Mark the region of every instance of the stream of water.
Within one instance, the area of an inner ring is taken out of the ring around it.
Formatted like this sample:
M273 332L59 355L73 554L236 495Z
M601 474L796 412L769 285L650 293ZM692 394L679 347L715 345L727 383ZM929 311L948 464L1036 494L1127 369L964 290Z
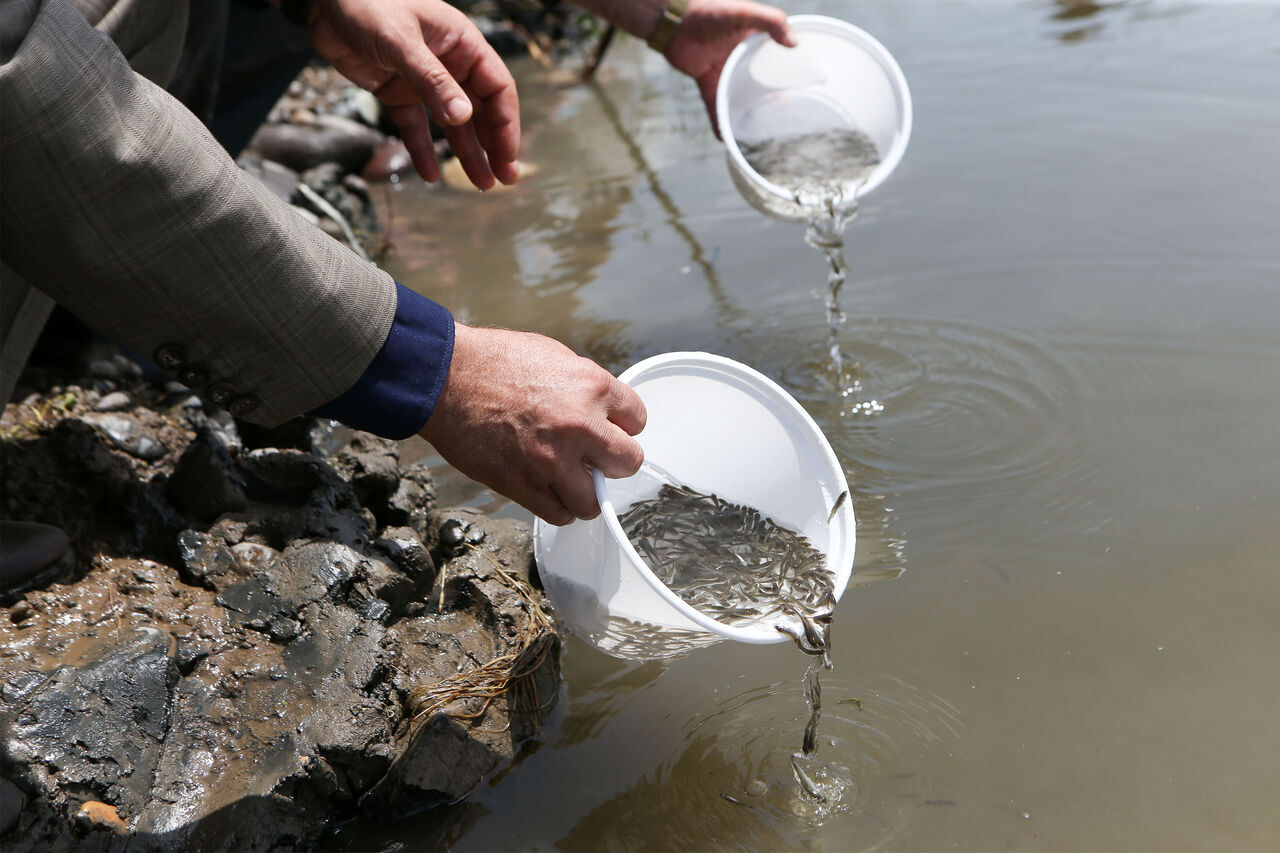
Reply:
M398 821L373 819L343 828L336 849L569 850L1264 850L1276 847L1280 610L1280 328L1279 7L1275 3L832 1L786 7L845 18L875 34L897 57L912 87L916 122L909 150L893 176L865 198L844 237L855 268L837 292L849 318L834 325L821 309L832 264L803 243L802 226L765 218L736 194L695 87L635 42L615 43L594 86L564 86L528 65L519 68L526 151L538 174L508 191L480 195L403 183L389 193L393 274L469 321L541 330L618 372L654 352L701 349L743 361L780 382L820 424L844 467L858 524L857 558L831 640L839 670L823 674L815 762L798 764L814 788L842 787L835 803L804 795L792 760L809 717L795 647L720 643L672 661L623 663L570 638L563 657L565 687L552 722L516 765L460 805ZM521 510L440 468L440 500L527 519Z

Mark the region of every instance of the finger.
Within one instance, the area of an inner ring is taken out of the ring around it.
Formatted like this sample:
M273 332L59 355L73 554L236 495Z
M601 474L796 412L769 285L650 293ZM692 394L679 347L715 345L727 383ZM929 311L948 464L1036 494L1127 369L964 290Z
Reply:
M440 60L470 95L478 113L476 123L484 127L480 139L492 163L512 163L517 159L521 133L518 94L515 82L507 66L477 31L473 36L468 30L453 48L440 54Z
M390 58L393 68L402 75L441 124L460 125L470 120L473 112L471 101L446 67L427 47L421 40L397 38L388 45L391 54Z
M768 32L773 39L784 46L792 47L796 46L796 38L790 26L785 12L778 8L760 4L756 6L757 17L753 25Z
M424 108L419 103L406 106L389 108L388 111L401 133L401 137L419 175L430 184L440 180L441 175L427 114Z
M459 160L468 178L478 189L487 190L493 186L495 178L485 153L478 140L473 125L468 124L458 127L445 126L444 131L453 153Z
M508 186L517 183L520 177L520 170L516 160L504 161L496 154L495 131L489 119L488 112L482 100L474 116L472 124L475 128L478 141L487 154L489 165L498 181Z
M697 80L698 86L709 116L713 132L718 140L722 139L721 133L718 123L718 113L716 103L719 74L721 69L717 68L712 73L704 75Z
M534 502L527 503L521 502L525 507L548 523L557 526L564 526L576 520L576 516L564 504L552 488L548 487L545 496Z
M642 400L636 391L621 381L613 378L606 396L605 407L609 420L630 435L637 435L643 430L647 420L647 411Z
M580 460L576 465L572 465L566 475L558 479L550 488L572 515L577 518L588 520L599 515L600 509L595 491L593 478L586 464Z
M643 450L639 443L621 430L609 425L599 444L588 453L589 462L608 478L622 478L632 476L639 470L644 458Z

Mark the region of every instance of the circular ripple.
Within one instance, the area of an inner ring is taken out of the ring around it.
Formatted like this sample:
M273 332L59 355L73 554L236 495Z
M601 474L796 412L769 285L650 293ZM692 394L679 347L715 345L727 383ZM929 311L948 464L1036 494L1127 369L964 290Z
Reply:
M1084 384L1072 365L1033 337L1007 330L956 322L898 318L852 321L839 332L846 365L836 376L819 326L793 329L773 330L775 344L761 340L766 367L815 417L845 464L854 490L894 495L917 491L937 491L952 499L958 491L967 497L1030 500L1033 493L1047 504L1079 499L1092 472L1084 462L1070 425L1080 419L1075 410L1085 398ZM812 340L798 355L794 344L798 335Z
M825 835L862 848L876 847L906 832L933 796L924 770L926 753L935 748L953 749L961 726L954 707L893 677L843 679L825 671L822 675L823 708L816 754L805 757L799 751L808 714L800 681L779 682L721 699L713 710L684 724L681 748L629 795L645 800L644 813L663 813L663 838L679 838L687 849L782 849L819 841ZM610 811L617 840L643 844L647 836L644 827L626 825L627 807Z

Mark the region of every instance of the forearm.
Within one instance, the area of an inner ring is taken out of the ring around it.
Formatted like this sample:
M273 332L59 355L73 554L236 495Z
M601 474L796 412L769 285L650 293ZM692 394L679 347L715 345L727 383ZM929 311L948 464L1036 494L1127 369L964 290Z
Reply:
M186 380L200 391L222 381L235 396L255 403L244 417L272 424L327 403L354 385L386 341L397 303L392 279L310 226L239 169L192 115L157 87L133 74L116 49L61 0L14 0L0 13L5 53L0 71L0 141L5 155L0 160L0 242L6 263L89 323L149 356L170 345L181 351ZM27 13L28 30L15 36L14 23Z

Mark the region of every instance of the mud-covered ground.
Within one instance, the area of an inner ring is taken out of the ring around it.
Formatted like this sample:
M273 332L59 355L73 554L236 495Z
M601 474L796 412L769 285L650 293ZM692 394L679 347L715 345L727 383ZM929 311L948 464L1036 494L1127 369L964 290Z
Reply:
M526 582L532 561L528 526L437 506L428 470L398 464L398 445L309 420L271 432L237 423L179 386L160 387L137 377L128 360L100 349L74 385L37 372L0 420L3 518L51 523L68 532L72 549L60 562L0 602L0 773L10 813L0 841L2 849L116 849L129 836L129 849L265 849L306 847L336 822L360 812L393 815L460 799L533 737L559 694L559 639L543 596Z

